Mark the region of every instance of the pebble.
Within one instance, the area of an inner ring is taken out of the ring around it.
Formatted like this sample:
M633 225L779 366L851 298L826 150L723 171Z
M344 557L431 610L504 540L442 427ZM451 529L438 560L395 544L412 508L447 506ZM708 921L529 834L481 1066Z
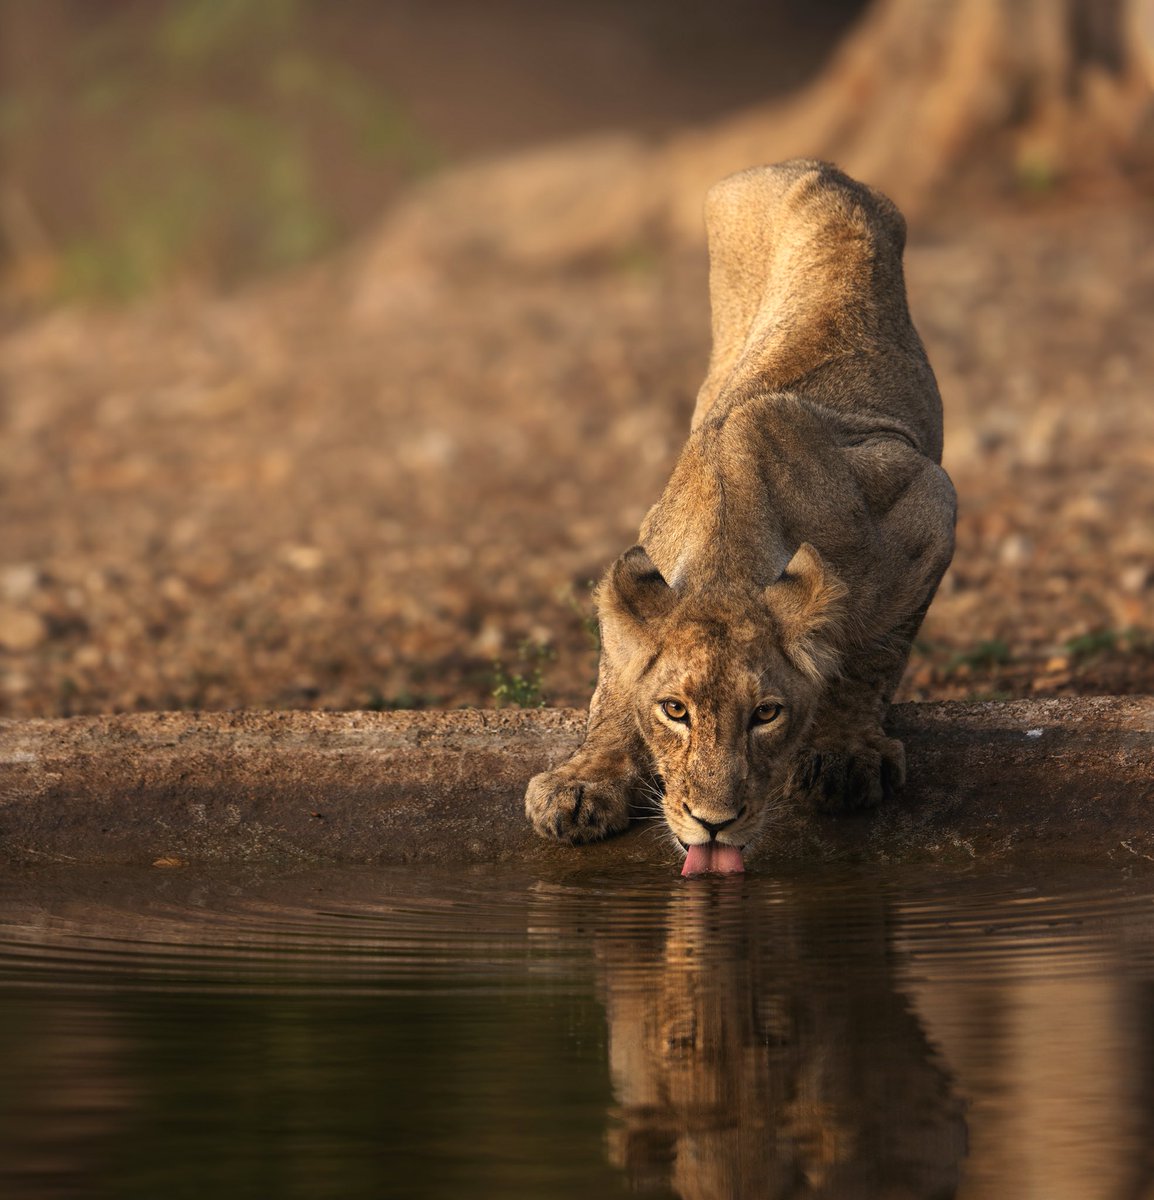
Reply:
M999 561L1006 566L1019 566L1029 560L1033 553L1033 544L1030 538L1020 533L1012 533L1002 541L999 551Z
M30 563L11 564L0 570L0 594L8 601L19 603L30 598L41 584L41 574L39 568Z
M1154 565L1146 563L1137 563L1127 566L1121 573L1119 581L1122 589L1132 595L1137 595L1149 589L1154 583Z
M42 618L34 612L18 608L5 606L0 608L0 647L15 652L25 652L35 649L45 641L48 635L48 629Z

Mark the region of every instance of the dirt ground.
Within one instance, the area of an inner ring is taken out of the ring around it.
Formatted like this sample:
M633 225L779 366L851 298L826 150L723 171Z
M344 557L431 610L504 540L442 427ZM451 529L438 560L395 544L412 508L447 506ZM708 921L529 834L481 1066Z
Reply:
M0 712L13 716L241 706L337 708L586 703L595 672L589 584L631 540L681 446L709 350L704 251L698 246L549 270L413 268L380 278L367 242L322 266L236 296L170 295L124 312L55 311L7 330L0 349ZM1030 211L962 213L935 234L916 234L906 257L912 309L939 378L947 415L946 463L960 494L957 555L920 636L901 694L915 699L1154 691L1154 337L1154 223L1149 205L1118 201L1091 207L1041 199Z

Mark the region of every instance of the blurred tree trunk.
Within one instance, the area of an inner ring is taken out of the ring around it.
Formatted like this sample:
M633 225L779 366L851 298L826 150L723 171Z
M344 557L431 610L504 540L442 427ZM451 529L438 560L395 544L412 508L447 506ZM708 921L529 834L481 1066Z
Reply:
M903 207L915 210L959 181L1003 188L1045 188L1066 180L1114 181L1148 175L1154 159L1154 0L876 0L813 84L788 101L750 111L718 130L697 134L685 152L715 160L704 174L716 177L742 164L804 154L834 159L849 172L885 188Z
M508 266L550 270L567 261L619 255L665 237L700 246L702 199L712 183L741 168L798 156L825 158L889 194L909 216L991 197L1067 186L1102 193L1154 188L1154 0L874 0L814 82L793 95L681 133L658 145L621 135L561 144L454 171L411 193L388 216L374 248L366 256L358 308L368 315L389 295L380 282L411 270L415 260L439 262L446 269L486 259Z
M943 181L964 159L995 157L990 165L1024 183L1043 184L1075 173L1126 172L1139 164L1142 136L1148 133L1151 93L1149 44L1144 44L1142 17L1149 19L1151 6L1143 0L880 0L832 66L823 88L825 138L837 154L842 147L861 160L866 176L893 177L919 194Z

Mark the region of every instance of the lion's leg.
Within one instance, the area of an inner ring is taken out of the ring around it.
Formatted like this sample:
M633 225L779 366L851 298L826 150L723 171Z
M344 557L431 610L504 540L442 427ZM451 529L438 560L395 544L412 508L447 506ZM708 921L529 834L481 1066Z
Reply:
M843 677L834 684L819 709L791 776L791 792L821 811L850 811L872 807L889 798L905 781L905 754L902 742L885 734L884 721L889 702L904 669L913 638L929 602L919 612L866 654L856 655Z
M913 600L906 614L894 613L874 642L847 654L843 676L831 684L792 772L791 791L824 811L867 809L890 797L905 781L905 756L903 744L885 733L884 722L891 698L902 677L914 639L953 553L954 495L948 479L938 467L926 463L904 487L883 518L883 541L906 567L903 579L889 590L889 596L905 594Z
M630 800L643 774L644 749L627 704L619 699L610 681L603 674L590 706L590 716L585 740L575 754L558 768L534 776L528 785L525 802L526 813L539 835L569 843L590 842L624 830L629 822Z

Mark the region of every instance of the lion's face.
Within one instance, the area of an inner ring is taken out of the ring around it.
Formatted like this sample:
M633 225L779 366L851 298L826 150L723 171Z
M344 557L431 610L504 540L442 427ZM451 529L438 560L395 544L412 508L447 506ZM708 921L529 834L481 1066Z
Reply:
M637 689L634 709L637 723L664 786L664 816L677 839L686 847L715 841L740 848L752 841L783 788L791 759L812 717L822 687L793 666L779 646L766 616L759 631L748 618L735 622L689 618L666 628L658 660Z
M740 849L754 839L782 791L788 771L837 662L833 641L843 589L810 546L802 546L778 582L749 596L716 590L684 593L669 587L642 549L636 547L614 565L599 594L604 650L620 687L630 694L634 718L663 786L662 806L666 822L685 848L706 847L708 852L690 850L687 869L741 869Z

